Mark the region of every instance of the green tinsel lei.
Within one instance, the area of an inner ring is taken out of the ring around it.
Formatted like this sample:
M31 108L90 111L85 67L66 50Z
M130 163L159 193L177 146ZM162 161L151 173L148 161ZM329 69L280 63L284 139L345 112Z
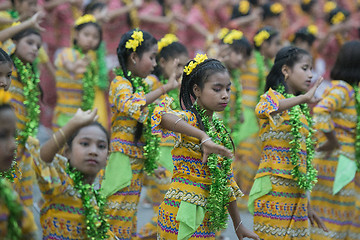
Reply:
M265 62L264 58L259 51L254 51L254 55L255 57L256 63L258 70L258 82L259 80L258 89L258 101L263 93L265 88L266 79L265 66ZM269 69L273 66L273 62L272 61L268 59L266 62L266 64Z
M108 78L108 71L107 69L105 57L106 53L106 48L105 43L106 42L102 41L99 47L96 51L97 59L97 67L99 76L97 81L96 84L100 89L104 91L108 90L109 83Z
M233 79L232 83L234 84L235 90L235 107L234 111L235 121L232 131L232 133L237 133L239 130L241 124L242 106L242 86L240 82L240 70L236 69L231 71L232 81ZM230 110L230 106L227 106L224 111L224 116L223 121L225 126L229 129Z
M87 67L87 69L82 80L83 84L83 93L81 109L85 111L87 110L91 110L93 107L95 96L95 83L99 81L99 76L98 69L96 65L95 61L91 61ZM82 51L78 46L73 47L79 52L81 57L84 57L85 55Z
M358 85L354 85L353 88L354 88L355 96L355 103L357 114L356 134L355 147L355 156L357 168L357 171L360 171L360 100L359 87Z
M293 178L297 183L300 189L309 190L311 191L313 187L317 181L317 170L313 167L312 162L314 155L315 149L314 151L315 142L313 138L314 129L312 128L313 122L312 118L310 114L309 108L307 104L301 104L293 107L289 110L291 129L291 134L294 138L289 142L291 147L290 154L290 158L291 162L294 166L292 173ZM303 127L300 119L303 114L308 122L309 132L306 138L306 174L300 172L300 164L301 164L299 155L300 153L300 141L302 137L300 130ZM283 85L278 87L277 92L281 93L287 98L295 97L293 96L295 95L286 93Z
M10 169L6 171L0 172L0 178L6 178L8 181L13 182L14 182L14 177L16 176L17 162L14 160L12 163L11 167ZM16 157L16 154L15 155Z
M81 197L82 203L84 210L86 229L87 238L91 240L108 239L107 233L109 229L109 223L107 222L105 213L106 199L98 191L94 189L94 185L86 184L83 182L84 176L81 172L72 167L68 164L66 172L73 181L74 183L74 187L79 193ZM97 206L98 207L94 207L92 203L95 199Z
M153 112L156 105L154 103L147 105L148 111L148 117L144 126L143 134L147 145L144 146L144 156L146 160L144 164L144 169L149 175L153 174L155 169L157 168L157 164L159 157L159 146L160 140L157 135L152 134L151 129L151 116ZM131 72L128 72L128 76L125 76L121 68L116 68L114 71L117 76L120 76L126 79L130 79L133 89L135 89L135 93L142 92L142 91L146 94L150 92L149 88L143 78L131 76Z
M168 92L167 91L167 95L173 99L173 102L171 104L171 108L175 110L180 110L181 108L179 98L179 90L177 89L173 89ZM160 79L160 81L163 85L167 83L168 81L168 79L165 79L161 74Z
M24 103L27 115L27 119L25 123L25 127L23 131L18 132L18 142L24 147L29 136L36 136L37 128L38 130L40 109L39 102L40 91L39 88L39 81L40 83L39 77L35 72L32 67L30 63L25 64L18 58L15 56L13 56L13 61L18 73L18 76L24 86L23 91L24 96L25 100Z
M16 194L14 194L14 190L7 184L5 179L0 179L0 202L8 209L9 213L8 215L7 232L5 239L12 240L18 240L22 239L22 231L20 226L23 212L23 208L19 202L18 201Z
M208 166L211 174L212 184L210 185L209 196L207 200L206 210L209 212L211 225L210 228L213 231L218 231L227 227L228 217L228 212L226 206L229 202L231 190L228 181L228 177L231 173L231 166L232 160L225 157L223 158L215 154L211 154L208 158L207 166ZM229 133L227 131L222 121L213 114L212 122L206 114L206 110L202 109L196 104L193 105L199 114L204 125L205 131L208 135L215 143L223 145L228 149L233 150L233 148Z

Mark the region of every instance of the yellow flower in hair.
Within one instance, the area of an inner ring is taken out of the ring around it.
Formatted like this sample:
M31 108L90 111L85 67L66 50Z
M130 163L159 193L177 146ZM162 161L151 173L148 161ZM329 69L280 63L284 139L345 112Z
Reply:
M144 41L143 36L143 32L141 31L135 30L132 35L131 34L132 39L130 39L126 42L125 47L128 49L133 49L133 51L136 51L136 48L141 45L142 42Z
M194 68L196 68L199 64L203 62L207 59L208 59L207 55L205 54L197 54L195 58L186 66L185 65L184 72L187 74L185 75L190 75Z
M6 92L3 88L1 89L0 90L0 105L9 104L11 99L11 93L7 91Z
M239 12L245 15L249 12L250 8L250 4L249 1L245 0L247 1L240 1L239 7L238 11L239 9Z
M260 47L264 41L268 39L270 37L270 33L264 30L261 31L257 34L254 36L254 42L256 47Z
M218 36L217 34L218 38L222 40L223 38L224 40L224 37L228 34L230 30L227 28L222 28L218 34Z
M14 27L12 26L16 26L22 23L19 21L15 22L13 22L11 26Z
M331 23L334 25L341 23L346 19L346 17L343 12L340 11L331 18Z
M302 3L306 5L310 3L312 1L310 0L302 0Z
M79 26L79 25L91 22L95 23L96 21L96 19L94 15L88 14L86 14L78 18L75 22L75 26Z
M336 3L332 1L327 1L324 5L324 9L323 9L325 13L329 13L334 9L337 7Z
M160 52L163 48L168 46L173 43L178 41L178 38L173 34L166 34L158 43L158 52Z
M243 33L240 31L236 30L232 30L231 32L226 35L223 41L224 43L228 44L232 44L234 40L239 40L243 37Z
M318 27L315 25L309 25L307 28L308 33L309 33L315 36L318 34Z
M279 3L275 3L270 6L270 11L275 14L279 14L284 10L283 6Z

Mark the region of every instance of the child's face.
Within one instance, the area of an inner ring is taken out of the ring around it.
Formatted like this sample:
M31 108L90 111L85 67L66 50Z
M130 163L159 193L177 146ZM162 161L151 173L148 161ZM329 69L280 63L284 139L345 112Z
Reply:
M42 42L41 38L39 35L35 34L30 34L25 37L21 38L17 43L16 41L16 48L15 55L21 60L25 63L33 63L37 56L38 56L38 52L41 46Z
M93 25L87 25L79 31L76 34L75 38L77 42L77 44L84 52L88 52L90 50L94 50L99 43L100 39L100 34L98 29Z
M9 88L11 83L12 67L11 63L9 62L0 62L0 88L3 88L6 92Z
M225 63L225 65L229 68L227 69L231 69L231 70L240 68L245 60L244 58L244 54L241 52L231 51L228 59Z
M10 169L12 163L15 158L16 142L15 143L16 123L16 117L14 113L11 109L5 108L7 109L0 110L0 123L1 121L0 128L0 171L6 171Z
M166 61L165 59L160 59L160 65L165 78L167 79L172 75L175 70L176 74L176 79L180 79L182 76L183 71L185 66L189 59L188 55L184 54L182 54L178 56L175 58L179 59L177 66L176 65L174 70L174 58L171 58Z
M300 58L300 59L293 67L292 69L288 68L288 79L286 82L289 88L292 92L293 93L304 92L308 91L309 87L310 87L311 81L313 75L312 70L312 59L309 55L305 55Z
M23 19L27 19L33 16L38 10L37 0L16 0L15 3L15 8L18 12L21 18Z
M196 84L193 90L197 98L198 104L211 113L214 111L218 112L223 111L226 107L229 101L230 97L230 91L231 83L229 75L227 71L223 72L217 72L209 76L206 82L201 90Z
M303 41L299 39L295 41L294 45L299 48L306 50L307 52L311 52L311 45L309 45L307 41Z
M108 141L105 133L96 125L91 126L83 127L76 136L73 140L71 149L67 150L66 154L72 166L87 176L95 177L100 170L105 167L107 159L108 153Z
M265 41L262 46L262 47L264 50L264 56L269 59L273 59L276 55L279 50L280 50L281 46L281 42L280 35L278 34L272 38L270 42Z
M141 59L136 53L135 56L135 61L136 63L134 67L134 75L142 78L146 78L153 71L155 66L157 65L156 58L158 47L157 43L150 48L150 50L143 53Z

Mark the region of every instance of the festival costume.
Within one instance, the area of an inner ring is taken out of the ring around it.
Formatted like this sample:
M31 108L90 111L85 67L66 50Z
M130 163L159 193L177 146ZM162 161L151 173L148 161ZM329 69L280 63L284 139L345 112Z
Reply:
M73 63L82 57L82 56L79 50L72 48L64 48L58 55L55 61L55 65L57 69L56 74L57 104L54 111L53 124L54 129L57 129L65 125L75 114L78 108L81 108L84 101L84 74L74 74L68 72L64 65L65 61ZM87 54L93 63L90 63L87 68L87 72L90 71L90 65L94 65L93 74L93 86L94 95L93 108L97 107L100 120L99 120L102 125L106 127L108 126L106 105L104 103L104 96L101 96L101 92L96 85L96 79L94 75L98 74L98 68L93 64L96 58L95 53L91 51Z
M17 167L13 184L14 188L18 193L23 204L28 207L33 207L33 186L35 182L35 173L33 169L33 159L28 149L28 145L24 143L28 140L23 138L17 138L18 144L16 160L17 162ZM11 105L14 109L15 114L17 119L16 126L18 133L21 132L26 131L26 123L29 122L27 110L25 104L24 85L18 76L18 71L12 71L11 79L12 81L9 90L11 93ZM37 126L33 126L35 127L33 134L35 135L36 133ZM36 108L32 110L36 113Z
M254 185L250 193L249 206L253 204L254 222L254 231L262 239L310 239L309 232L308 212L307 209L308 201L305 190L301 189L293 178L292 173L294 166L291 162L291 151L290 140L292 139L289 109L274 115L270 115L279 108L279 100L285 99L285 97L271 88L268 92L261 96L261 100L256 107L256 114L260 121L260 138L262 142L262 151L260 164L256 175ZM299 142L300 146L299 159L299 171L306 174L306 155L307 157L305 139L309 132L307 119L301 113L300 120L302 125L300 129L300 133L302 138Z
M110 228L113 233L119 238L123 240L128 239L133 239L136 237L137 215L137 209L144 176L144 160L145 162L144 152L145 140L143 135L137 143L134 142L136 127L138 122L144 123L148 116L148 107L143 107L146 103L145 92L141 91L136 94L130 81L118 75L111 83L110 87L109 98L113 115L112 116L111 152L105 174L105 181L107 178L108 172L113 170L114 175L120 175L122 179L118 181L110 178L108 183L116 186L104 194L108 197L108 209ZM148 78L144 80L151 90L157 89L158 82L153 82L154 78ZM104 192L107 186L102 186Z
M169 190L166 194L163 203L159 206L158 227L158 239L164 240L171 239L177 239L180 232L179 227L184 225L186 216L189 221L195 223L187 225L193 228L193 234L189 235L187 239L215 239L215 233L210 230L209 214L205 210L209 194L209 188L211 184L211 178L208 166L202 163L202 155L198 139L184 135L178 135L171 131L166 130L159 127L163 114L169 113L175 114L194 127L199 128L195 115L189 111L175 111L170 108L171 100L168 97L157 106L152 117L153 134L160 134L164 137L171 136L175 137L176 144L172 152L174 166L173 175ZM234 181L233 174L231 174L227 177L229 186L231 186L229 202L236 200L236 197L242 196L242 192Z
M324 153L316 152L314 160L314 164L318 172L318 181L311 194L311 204L313 209L322 219L329 231L325 232L318 228L311 228L311 239L360 239L360 219L359 212L360 210L356 204L359 194L359 189L355 182L360 182L360 175L358 171L355 175L355 178L349 183L344 186L334 195L333 187L335 184L335 176L339 178L338 174L340 162L340 154L354 162L355 158L355 132L357 121L357 114L355 106L355 95L353 87L344 81L331 81L331 88L326 90L321 101L313 108L315 125L318 130L318 140L319 146L325 143L327 139L323 132L328 132L335 131L336 137L341 146L340 149L334 151L329 158L325 158ZM350 172L343 170L343 174L350 174Z

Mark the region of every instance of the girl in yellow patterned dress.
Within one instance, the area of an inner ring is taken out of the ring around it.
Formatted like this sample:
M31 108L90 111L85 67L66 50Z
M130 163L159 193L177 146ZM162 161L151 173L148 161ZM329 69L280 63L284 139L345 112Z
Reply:
M35 137L37 132L40 111L39 107L40 91L38 71L35 60L38 55L38 51L42 43L41 35L34 29L29 28L13 36L12 40L15 44L15 51L11 56L17 71L12 71L11 80L11 85L9 89L12 95L11 104L15 111L17 119L17 139L18 143L17 154L17 171L15 173L14 186L25 206L33 207L33 187L35 179L35 174L32 167L33 163L32 157L26 146L29 137Z
M311 190L316 180L316 171L311 164L314 152L313 131L311 127L312 122L307 103L313 103L318 101L314 96L315 91L322 81L322 77L318 79L313 87L309 89L312 76L312 59L309 53L304 50L290 46L280 50L276 56L274 65L267 77L266 92L261 98L256 107L256 114L260 121L260 138L262 142L262 149L261 160L249 198L249 211L254 214L254 229L261 239L310 239L309 228L309 219L313 225L315 220L322 228L326 230L321 221L311 210L306 192Z
M0 127L0 203L0 239L35 239L36 227L32 214L26 207L24 207L17 193L8 182L6 178L12 178L12 165L16 155L16 144L15 140L16 130L16 117L14 112L10 105L11 95L9 92L4 92L10 87L12 67L12 61L5 51L0 48L0 122L2 123Z
M359 110L360 104L359 100L360 52L360 41L352 41L344 44L341 49L331 73L332 82L331 87L325 90L322 101L313 108L315 125L318 130L319 147L315 155L314 163L315 167L318 171L318 182L315 186L311 196L312 205L314 210L321 218L330 232L324 232L318 229L312 228L311 239L360 239L360 202L359 197L360 185L359 147L357 147L359 140Z
M69 120L67 124L58 131L44 144L40 150L40 155L36 149L37 142L32 142L31 147L35 162L35 169L38 179L39 186L45 201L41 209L41 215L40 220L43 232L43 239L75 240L76 239L114 239L113 234L109 230L109 225L105 213L106 200L98 191L94 189L94 183L101 169L105 167L108 155L109 147L109 135L103 126L97 122L96 110L92 111L89 110L85 112L80 109L78 109L73 118ZM65 146L64 156L55 154Z
M152 119L153 133L165 137L169 135L175 137L176 143L172 152L174 167L172 180L163 202L159 207L158 226L158 239L164 240L173 239L215 239L215 232L225 228L228 220L228 210L231 215L236 233L239 239L246 237L258 239L257 235L246 229L243 225L236 206L236 198L243 195L234 180L231 168L233 144L222 122L213 113L223 111L229 102L231 81L228 71L217 59L207 59L206 55L198 55L195 59L190 61L185 68L182 81L180 96L180 101L183 105L183 111L174 110L170 109L171 99L167 98L162 101L155 110Z
M101 27L97 24L94 16L89 14L81 17L75 22L75 29L74 46L70 48L64 48L59 53L55 61L56 71L57 104L54 111L53 123L54 129L64 126L67 122L76 112L78 108L85 110L93 109L96 103L95 98L96 85L99 80L99 70L95 62L96 56L94 51L99 47L102 37L102 32ZM103 116L104 114L102 110L106 109L105 103L99 110L99 116ZM107 127L107 120L102 119L101 123Z
M112 82L110 88L109 99L113 115L112 119L111 152L108 164L105 171L105 179L102 184L102 190L104 195L108 197L108 210L110 227L119 239L130 239L135 238L136 234L137 215L137 207L142 186L144 171L151 175L157 167L156 163L158 156L158 137L151 134L150 118L153 107L152 103L162 95L171 90L178 87L178 83L175 78L155 90L156 82L149 82L151 78L147 78L156 65L156 57L158 50L157 40L150 34L144 31L138 30L131 30L123 35L120 41L117 51L120 67L115 72L117 76Z
M153 212L153 216L150 222L146 223L139 231L139 237L147 239L156 239L157 226L158 206L162 203L164 196L168 189L171 179L173 167L171 151L174 145L174 141L172 137L162 138L159 145L159 166L166 168L165 177L160 179L155 176L145 176L144 185L146 185L146 199L152 204ZM189 58L187 50L185 46L179 42L176 36L172 34L168 34L158 42L158 51L157 62L158 64L154 72L162 84L166 84L170 78L174 78L180 81L184 67L188 61ZM179 89L177 88L167 93L167 95L172 97L174 101L172 105L174 109L180 110L179 93Z

